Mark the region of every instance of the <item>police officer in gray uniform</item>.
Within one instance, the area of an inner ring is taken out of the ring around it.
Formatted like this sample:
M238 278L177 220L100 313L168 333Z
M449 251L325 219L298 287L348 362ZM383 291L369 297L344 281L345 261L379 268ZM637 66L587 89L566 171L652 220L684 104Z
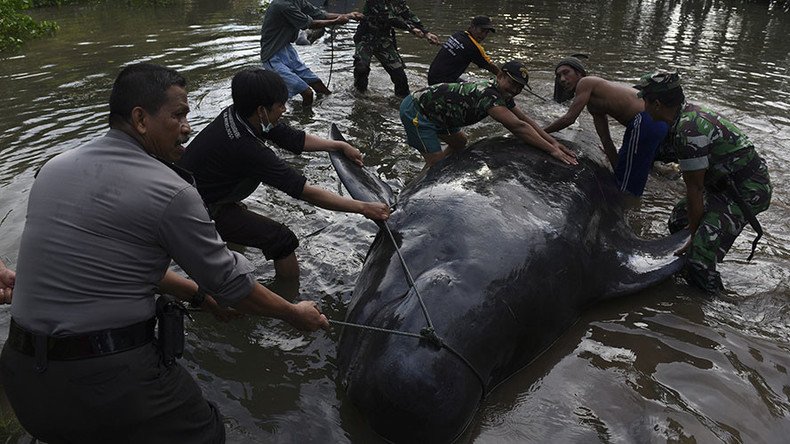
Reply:
M77 442L216 443L226 439L219 411L203 397L198 385L178 362L167 365L154 338L155 292L169 293L184 299L209 292L221 304L243 312L281 318L300 330L312 331L329 326L314 302L290 303L254 281L252 265L242 256L228 250L217 233L189 176L171 163L179 158L191 130L187 121L188 106L185 79L174 70L148 64L126 66L115 81L110 99L110 131L104 136L53 158L42 167L30 192L26 223L20 245L9 335L0 358L0 370L6 394L22 426L36 438L50 443ZM172 259L195 280L189 281L167 270Z

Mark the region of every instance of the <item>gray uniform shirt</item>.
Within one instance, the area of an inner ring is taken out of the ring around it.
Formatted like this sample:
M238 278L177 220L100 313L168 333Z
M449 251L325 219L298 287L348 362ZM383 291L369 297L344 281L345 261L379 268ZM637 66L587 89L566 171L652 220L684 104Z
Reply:
M253 287L252 266L243 256L229 251L217 233L196 189L165 164L146 153L133 138L119 130L110 130L107 135L51 159L41 169L30 192L26 222L19 251L12 315L21 326L36 332L57 336L125 326L151 318L154 314L154 294L172 259L203 288L214 295L221 303L230 304L249 295Z
M299 29L307 29L314 19L326 19L326 13L322 10L317 8L306 0L273 0L268 7L264 16L261 29L261 58L264 63L284 47L297 39Z

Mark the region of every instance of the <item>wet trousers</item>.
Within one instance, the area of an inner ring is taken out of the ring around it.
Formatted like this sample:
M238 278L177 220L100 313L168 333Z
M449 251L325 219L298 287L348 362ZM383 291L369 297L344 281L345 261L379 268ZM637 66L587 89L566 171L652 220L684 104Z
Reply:
M225 433L222 419L216 407L205 399L199 387L190 374L178 362L168 367L163 364L156 345L150 343L128 351L86 359L67 361L48 361L46 370L38 373L35 369L35 358L13 349L6 344L0 358L0 376L9 401L21 424L31 435L49 444L68 443L225 443Z
M360 36L355 36L355 51L353 64L354 68L354 85L360 92L367 89L371 63L374 56L377 58L389 75L394 85L394 91L397 96L404 97L408 95L410 91L405 71L405 65L397 49L395 38L391 36L380 37L367 34Z
M684 276L689 284L700 288L709 293L714 293L723 288L719 272L716 271L716 263L721 262L745 226L749 223L744 212L727 192L711 192L705 191L705 210L698 228L692 239L692 243L687 253L688 259ZM750 179L745 179L737 188L743 199L755 215L767 209L770 204L772 189L764 161L760 168ZM672 234L688 225L688 215L687 202L685 198L677 203L670 216L669 229Z

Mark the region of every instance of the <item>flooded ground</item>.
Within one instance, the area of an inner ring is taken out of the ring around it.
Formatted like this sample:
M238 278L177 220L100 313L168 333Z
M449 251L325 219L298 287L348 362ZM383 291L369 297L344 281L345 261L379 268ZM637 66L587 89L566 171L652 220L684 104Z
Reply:
M442 40L457 30L465 29L471 15L492 15L498 30L483 43L496 62L520 57L530 65L535 94L551 97L553 63L571 53L588 53L590 73L629 83L654 68L680 68L689 100L713 107L744 129L767 161L775 188L771 208L759 216L766 233L752 262L745 262L754 233L747 228L720 267L729 296L707 299L680 282L670 281L632 297L593 307L539 359L495 390L484 403L461 442L784 442L790 430L790 232L790 163L786 154L790 136L790 15L780 2L698 1L526 1L410 0L411 7ZM37 18L57 20L62 29L55 37L29 43L20 53L0 55L0 256L14 267L33 174L47 159L106 132L108 90L121 65L144 60L174 67L189 77L192 129L199 131L230 103L230 78L242 67L258 65L260 18L256 1L192 0L167 6L134 8L105 4L33 11ZM335 349L339 331L302 335L278 322L250 318L222 325L200 313L189 327L188 348L183 363L226 417L229 442L374 442L378 440L336 384ZM352 90L353 23L298 51L307 64L336 91L305 111L298 100L288 104L287 120L313 134L325 135L333 121L365 153L367 163L397 190L421 169L421 157L406 146L389 78L375 62L370 91L362 96ZM301 239L299 254L303 271L298 298L320 301L329 316L341 320L376 226L362 217L320 210L263 186L245 203L257 210L289 225ZM681 179L671 174L652 174L643 200L630 217L635 230L645 237L662 236L672 204L685 192ZM427 68L437 49L405 33L397 34L412 90L425 86ZM345 194L325 155L311 154L295 157L281 154L316 184ZM517 103L543 123L563 113L565 107L522 94ZM10 442L30 442L5 405L0 420L0 434ZM489 119L467 131L471 140L507 132ZM258 267L258 279L266 283L274 271L259 251L244 252ZM579 123L564 131L566 136L593 128L585 113ZM0 307L0 338L5 338L10 310ZM486 71L471 69L471 77L485 77ZM623 133L614 123L615 139Z

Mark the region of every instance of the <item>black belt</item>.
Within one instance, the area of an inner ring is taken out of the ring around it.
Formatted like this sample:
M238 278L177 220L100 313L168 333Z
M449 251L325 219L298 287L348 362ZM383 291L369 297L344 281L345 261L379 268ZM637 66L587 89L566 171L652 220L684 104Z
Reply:
M126 351L139 347L153 341L156 322L154 318L124 327L97 331L82 334L56 337L37 334L29 331L18 325L12 317L10 325L7 343L11 348L21 353L31 356L35 356L37 360L37 370L42 371L46 368L46 360L65 361L85 359Z

